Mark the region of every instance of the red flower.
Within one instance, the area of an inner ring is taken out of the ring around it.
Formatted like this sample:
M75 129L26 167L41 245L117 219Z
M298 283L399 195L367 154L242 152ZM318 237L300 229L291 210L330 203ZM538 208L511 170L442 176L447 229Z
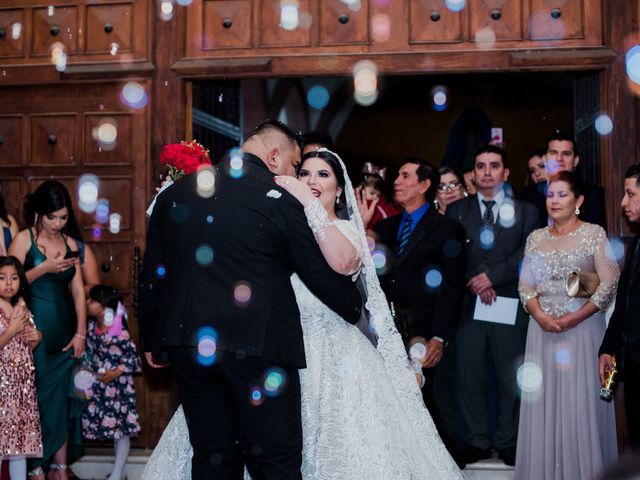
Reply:
M177 180L183 176L193 173L202 165L211 165L211 161L209 157L209 151L194 140L190 142L181 141L179 144L171 144L164 146L160 154L160 163L169 166L169 173L174 180Z

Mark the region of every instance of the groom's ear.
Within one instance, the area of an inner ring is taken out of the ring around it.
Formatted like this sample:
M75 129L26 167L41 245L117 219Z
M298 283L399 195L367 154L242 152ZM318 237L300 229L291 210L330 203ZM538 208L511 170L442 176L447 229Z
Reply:
M267 162L269 170L273 171L277 171L279 167L280 163L280 153L278 147L273 147L268 150L267 157Z

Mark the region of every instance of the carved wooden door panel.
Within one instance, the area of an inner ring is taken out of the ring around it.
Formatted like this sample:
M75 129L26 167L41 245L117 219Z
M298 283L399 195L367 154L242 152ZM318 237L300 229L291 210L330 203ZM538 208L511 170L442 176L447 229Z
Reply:
M122 103L122 92L126 82L114 82L94 84L70 84L51 86L5 87L0 92L0 178L3 194L9 210L23 227L22 205L27 192L32 191L44 180L54 178L66 185L71 195L84 240L95 252L100 270L101 282L111 285L122 291L130 312L130 330L135 339L139 340L139 328L131 307L134 294L135 248L143 246L146 225L145 212L150 187L149 148L150 114L147 108L133 108ZM153 401L147 393L149 379L141 376L136 378L139 408L142 418L143 433L135 442L136 446L153 447L159 435L150 421L168 416L168 407L147 408L147 403ZM81 209L79 192L86 176L97 186L96 207L89 212ZM149 82L141 81L136 84L149 91Z

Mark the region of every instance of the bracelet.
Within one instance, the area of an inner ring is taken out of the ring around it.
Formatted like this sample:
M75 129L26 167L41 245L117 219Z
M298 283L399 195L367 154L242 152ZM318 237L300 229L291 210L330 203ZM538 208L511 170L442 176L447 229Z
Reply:
M75 337L81 338L82 340L86 340L86 336L82 335L78 333L75 333L74 336Z

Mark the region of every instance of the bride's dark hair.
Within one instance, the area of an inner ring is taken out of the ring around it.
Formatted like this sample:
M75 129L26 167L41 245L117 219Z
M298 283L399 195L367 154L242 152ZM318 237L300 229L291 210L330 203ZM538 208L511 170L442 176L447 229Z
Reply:
M305 161L310 158L319 158L329 165L336 178L337 184L341 189L341 193L338 199L338 204L334 205L334 210L339 219L349 220L350 217L347 206L345 190L345 176L338 158L331 152L326 150L315 150L306 153L302 158L297 170L298 175L303 166Z

